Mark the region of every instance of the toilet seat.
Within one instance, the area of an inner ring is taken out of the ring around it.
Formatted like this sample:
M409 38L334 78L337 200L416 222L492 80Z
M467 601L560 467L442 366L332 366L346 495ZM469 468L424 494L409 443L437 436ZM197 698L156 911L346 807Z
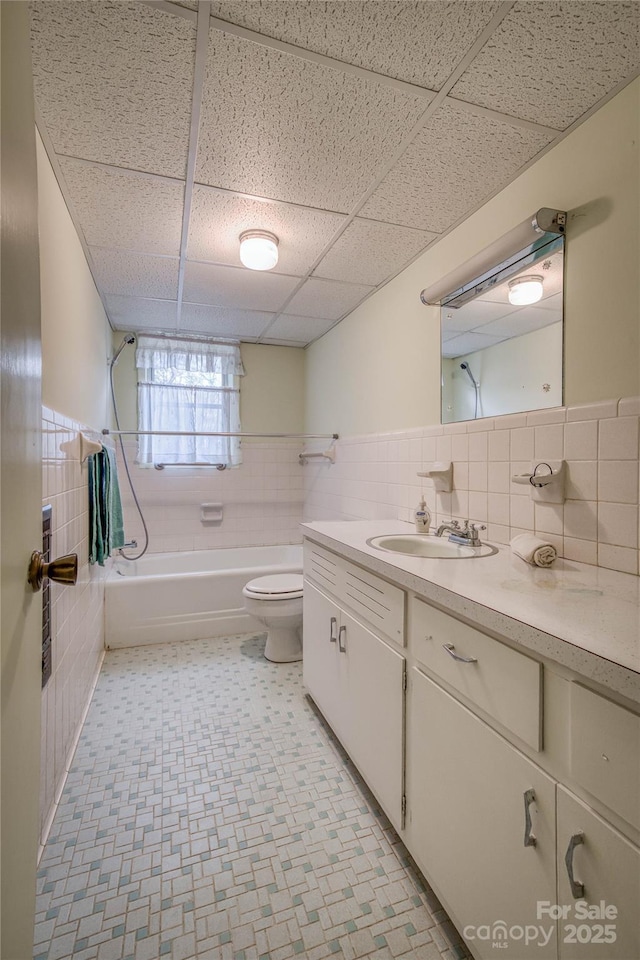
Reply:
M276 574L253 579L247 583L243 589L243 595L265 601L297 599L303 597L303 577L299 574Z

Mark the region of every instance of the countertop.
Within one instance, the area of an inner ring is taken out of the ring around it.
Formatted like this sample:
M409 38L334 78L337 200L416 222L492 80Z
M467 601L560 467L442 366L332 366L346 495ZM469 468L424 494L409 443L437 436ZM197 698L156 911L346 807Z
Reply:
M592 680L640 705L640 577L558 558L551 568L533 567L512 554L509 548L501 545L493 556L470 559L419 558L384 552L366 544L374 536L415 532L414 525L400 521L322 521L302 524L303 535L450 611Z

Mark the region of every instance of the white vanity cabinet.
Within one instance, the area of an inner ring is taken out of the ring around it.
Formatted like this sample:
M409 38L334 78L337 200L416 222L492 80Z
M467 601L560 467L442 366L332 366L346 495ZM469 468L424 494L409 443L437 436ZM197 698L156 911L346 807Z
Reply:
M533 653L527 645L474 626L471 606L464 619L446 612L445 598L427 602L412 579L398 577L399 587L312 541L305 546L304 683L372 789L478 960L496 956L518 960L638 960L640 947L640 709L625 696L612 693L567 666ZM406 646L404 636L405 605L408 621Z
M336 595L329 597L306 577L304 592L303 674L306 687L394 825L400 830L402 822L404 756L403 751L405 657L353 613L366 604L366 613L370 616L388 621L388 630L403 632L404 595L393 586L368 574L362 579L358 569L325 555L323 559L323 571L332 563L333 582L328 585ZM305 555L305 571L308 575L310 561L308 551ZM375 608L374 600L384 608L385 614ZM352 586L357 579L360 585L357 591ZM397 604L397 591L401 594L401 605ZM389 615L395 604L396 615ZM398 613L401 619L397 628Z
M537 956L571 960L630 960L640 956L640 850L594 809L558 781L563 779L629 823L631 832L640 825L640 717L581 684L578 677L549 684L546 709L567 721L567 758L551 758L542 739L543 664L417 598L410 598L409 658L412 663L408 693L407 754L407 842L411 852L444 901L474 954L483 960L497 955L523 960ZM513 939L513 929L524 932L524 939ZM616 910L616 917L607 919L607 906Z
M555 781L415 667L410 671L407 766L408 847L455 918L464 937L478 957L498 956L520 960L531 957L553 958L557 956L556 923L548 920L534 937L531 929L541 927L536 915L538 899L555 903L556 878ZM529 930L529 944L508 934L515 925Z

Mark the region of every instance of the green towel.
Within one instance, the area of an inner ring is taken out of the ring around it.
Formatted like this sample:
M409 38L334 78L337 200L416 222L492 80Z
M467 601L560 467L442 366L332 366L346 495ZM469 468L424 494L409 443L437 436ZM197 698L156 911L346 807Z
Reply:
M105 559L109 557L112 551L123 546L125 541L124 534L122 508L114 450L105 449L89 457L89 563L104 566Z
M109 479L107 487L107 507L109 540L109 552L123 547L125 542L122 505L117 470L116 454L114 450L107 448Z

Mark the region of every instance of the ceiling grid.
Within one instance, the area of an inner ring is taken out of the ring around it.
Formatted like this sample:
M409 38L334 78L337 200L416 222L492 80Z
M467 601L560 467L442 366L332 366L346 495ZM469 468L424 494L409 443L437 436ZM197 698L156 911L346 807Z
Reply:
M32 41L38 125L111 323L117 329L174 332L303 346L320 336L500 190L639 73L640 4L631 2L501 2L352 0L348 3L299 0L181 0L87 0L83 3L32 0ZM238 234L252 228L269 230L279 236L280 263L268 274L255 274L239 265ZM482 336L501 336L500 322Z

